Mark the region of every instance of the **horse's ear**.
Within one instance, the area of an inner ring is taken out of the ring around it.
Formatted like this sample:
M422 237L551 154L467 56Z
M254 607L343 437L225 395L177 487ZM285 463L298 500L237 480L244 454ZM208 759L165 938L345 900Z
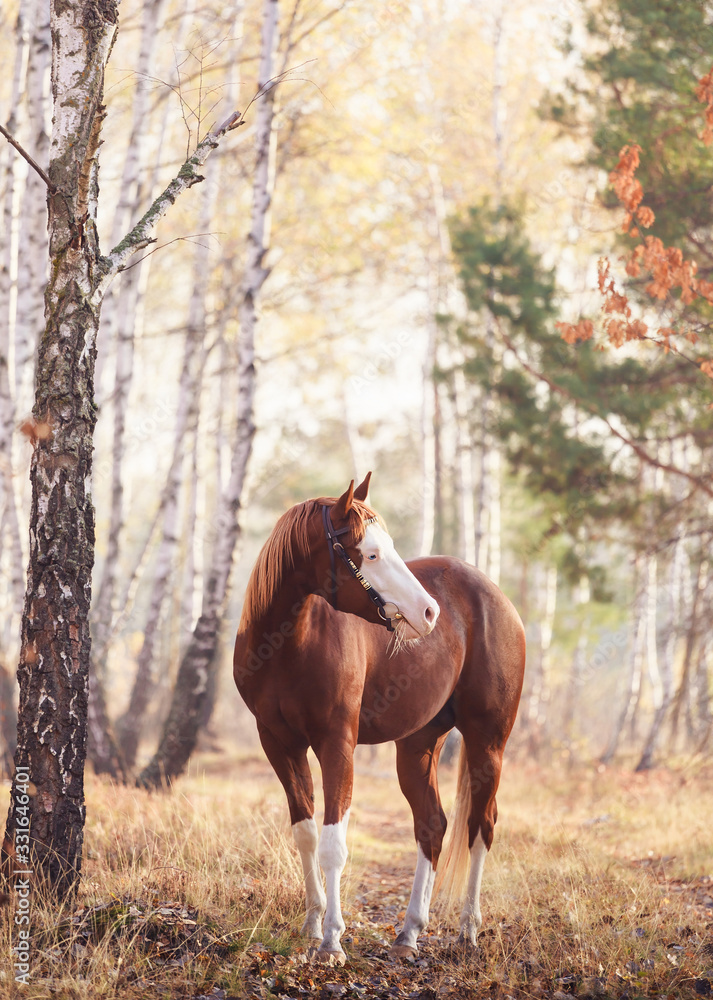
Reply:
M336 518L346 518L347 514L352 508L354 496L354 481L352 480L348 489L336 502L332 510Z
M364 480L354 491L354 499L362 502L366 501L368 495L370 480L373 473L369 470Z

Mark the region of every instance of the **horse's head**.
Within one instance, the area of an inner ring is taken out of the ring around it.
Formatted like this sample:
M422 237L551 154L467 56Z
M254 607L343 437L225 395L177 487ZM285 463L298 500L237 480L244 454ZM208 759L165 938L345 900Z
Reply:
M355 490L353 481L343 495L331 503L324 503L323 520L323 543L330 553L330 575L335 582L329 586L329 597L338 609L356 614L365 619L398 628L399 639L410 640L424 637L432 631L438 618L440 609L434 598L426 591L395 550L394 543L380 518L366 504L371 473Z

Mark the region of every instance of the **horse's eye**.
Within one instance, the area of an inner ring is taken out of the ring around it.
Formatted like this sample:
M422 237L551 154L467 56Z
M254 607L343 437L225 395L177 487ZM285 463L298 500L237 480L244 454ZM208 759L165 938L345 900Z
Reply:
M377 559L377 558L376 554L370 554L367 556L368 560L373 561Z

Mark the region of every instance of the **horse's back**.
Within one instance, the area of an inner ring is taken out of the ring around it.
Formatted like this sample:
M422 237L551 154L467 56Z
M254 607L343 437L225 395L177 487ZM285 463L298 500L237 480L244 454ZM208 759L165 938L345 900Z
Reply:
M458 558L447 556L432 556L411 560L406 564L424 586L438 601L448 621L446 627L460 631L464 628L471 636L475 629L487 645L495 644L499 647L518 649L524 656L524 629L519 615L512 603L494 582L477 568ZM446 623L441 620L436 628Z

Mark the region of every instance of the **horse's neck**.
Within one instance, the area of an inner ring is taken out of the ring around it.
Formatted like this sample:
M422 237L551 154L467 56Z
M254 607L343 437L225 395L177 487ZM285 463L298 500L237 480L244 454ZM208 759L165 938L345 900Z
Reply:
M294 634L300 613L309 594L306 589L304 593L292 583L282 583L278 587L269 605L252 625L259 638L265 632L271 633L275 632L287 638Z

